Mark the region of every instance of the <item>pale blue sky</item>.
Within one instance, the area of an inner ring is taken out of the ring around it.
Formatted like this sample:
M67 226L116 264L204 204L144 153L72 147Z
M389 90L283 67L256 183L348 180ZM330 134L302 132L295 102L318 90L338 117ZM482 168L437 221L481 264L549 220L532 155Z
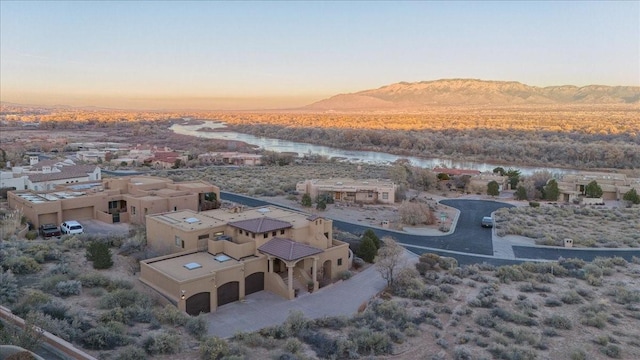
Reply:
M412 82L448 78L470 78L517 81L534 86L565 85L640 85L640 2L636 1L426 2L154 2L30 2L1 0L0 5L0 100L10 102L152 108L157 107L237 108L299 106L339 93L354 92L402 81Z

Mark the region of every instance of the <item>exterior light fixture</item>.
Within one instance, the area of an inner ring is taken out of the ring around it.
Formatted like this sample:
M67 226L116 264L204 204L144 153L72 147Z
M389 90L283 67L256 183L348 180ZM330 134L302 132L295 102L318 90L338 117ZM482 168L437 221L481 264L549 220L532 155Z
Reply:
M181 290L181 300L185 300L185 290Z

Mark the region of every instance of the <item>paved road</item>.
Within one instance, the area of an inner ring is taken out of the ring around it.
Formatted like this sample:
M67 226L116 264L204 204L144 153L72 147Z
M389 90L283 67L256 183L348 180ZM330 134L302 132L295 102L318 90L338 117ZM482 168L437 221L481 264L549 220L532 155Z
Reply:
M456 258L460 264L468 264L485 262L496 265L512 264L539 259L544 260L556 260L560 257L568 258L574 257L589 261L598 256L608 257L615 256L620 256L630 261L633 256L640 257L640 249L570 249L541 246L531 246L511 245L515 258L495 256L492 241L492 230L480 228L481 218L502 207L511 207L512 205L496 201L478 200L443 200L442 203L456 208L460 210L460 215L454 233L449 235L439 236L432 236L418 235L377 228L346 222L339 219L333 219L334 226L342 230L359 234L370 228L380 237L389 235L393 237L410 251L419 255L428 252L436 253L442 256L450 256ZM254 207L268 205L283 206L265 201L231 193L221 192L222 199Z

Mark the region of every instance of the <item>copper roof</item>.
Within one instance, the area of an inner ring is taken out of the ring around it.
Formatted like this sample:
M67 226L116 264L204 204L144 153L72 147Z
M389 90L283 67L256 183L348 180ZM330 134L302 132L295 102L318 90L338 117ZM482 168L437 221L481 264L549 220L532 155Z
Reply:
M264 233L277 230L284 229L292 227L292 224L288 222L275 219L268 217L260 217L256 218L231 222L228 225L247 231L254 233Z
M312 246L296 242L289 239L275 237L257 249L263 253L275 256L286 261L291 261L300 259L323 252L323 250Z

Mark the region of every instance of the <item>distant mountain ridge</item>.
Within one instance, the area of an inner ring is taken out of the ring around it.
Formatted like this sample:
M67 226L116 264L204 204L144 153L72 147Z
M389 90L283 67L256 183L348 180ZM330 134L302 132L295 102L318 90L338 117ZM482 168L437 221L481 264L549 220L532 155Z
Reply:
M412 83L402 82L384 86L377 89L371 89L349 94L340 94L308 105L303 109L314 110L329 110L414 109L437 105L515 105L538 104L640 104L640 87L630 86L613 86L591 85L580 87L570 85L541 87L531 86L513 81L492 81L473 79L442 79L431 81L424 81Z

